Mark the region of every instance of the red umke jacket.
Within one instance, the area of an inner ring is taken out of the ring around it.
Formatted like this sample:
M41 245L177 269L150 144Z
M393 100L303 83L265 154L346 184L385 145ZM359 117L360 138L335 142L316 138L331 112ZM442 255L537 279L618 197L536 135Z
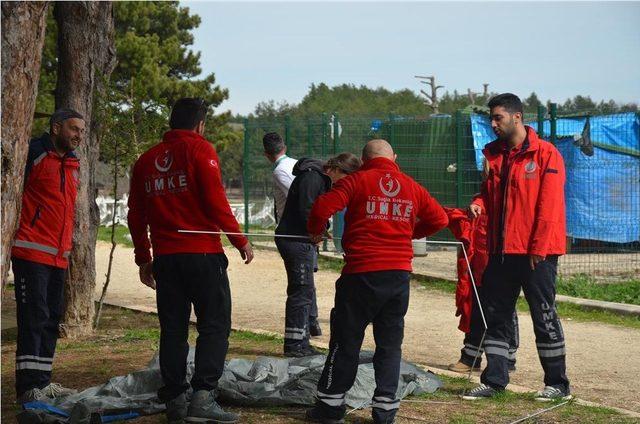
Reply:
M218 157L214 148L207 140L195 132L186 130L171 130L164 134L163 141L146 152L135 163L130 184L128 223L135 249L135 260L138 265L152 261L149 247L153 246L154 255L182 253L221 253L223 250L219 235L205 234L179 233L178 229L240 232L240 227L231 210L223 187ZM243 236L228 236L231 243L238 248L245 246L249 241ZM148 228L151 236L151 244L147 234Z
M433 234L446 226L448 221L443 209L427 190L401 171L396 163L386 158L376 158L366 162L359 171L338 181L330 191L318 197L314 203L308 219L307 228L311 236L322 233L330 216L346 207L345 228L342 243L345 253L345 265L341 273L348 274L388 270L412 270L411 261L413 257L412 238L421 238Z
M71 252L76 198L79 182L79 161L72 151L64 156L57 155L49 135L46 132L43 136L30 142L25 173L25 181L20 219L11 253L13 257L65 269L68 265L68 258Z
M448 227L456 239L464 244L472 273L476 286L480 286L483 274L488 262L487 237L487 218L484 214L473 220L468 218L466 210L454 208L445 208L449 221ZM458 255L457 263L458 283L456 289L456 316L460 316L459 329L467 334L470 330L471 312L475 296L466 260L460 248Z
M502 169L505 158L506 143L499 140L488 143L483 152L489 164L489 174L487 180L481 185L481 194L471 202L480 205L488 217L489 252L495 254L533 254L541 256L565 254L566 249L565 203L564 196L565 170L563 159L558 150L550 143L540 139L534 130L527 126L527 137L518 150L508 171ZM499 241L501 236L503 240L501 249ZM503 185L505 189L504 197L502 189Z

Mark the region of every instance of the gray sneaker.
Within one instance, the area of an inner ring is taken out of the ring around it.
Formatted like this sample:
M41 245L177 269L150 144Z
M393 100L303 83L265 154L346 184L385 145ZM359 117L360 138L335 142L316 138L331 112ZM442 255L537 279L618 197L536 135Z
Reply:
M573 397L568 391L564 391L560 389L550 386L546 386L542 391L537 393L535 400L545 402L561 400L569 400L573 398Z
M495 396L499 391L485 384L481 384L464 395L460 397L464 400L472 400L470 401L489 398Z
M51 399L54 399L59 397L63 397L77 393L77 390L63 387L60 383L51 383L42 389L41 388L42 393L47 397Z
M239 418L236 414L229 412L225 412L215 400L214 391L198 390L193 395L190 403L185 421L189 423L208 423L229 424L236 423Z
M166 409L165 413L167 420L169 424L182 424L187 415L187 405L185 393L182 393L175 398L170 400L171 401L166 402Z
M28 390L17 397L16 404L22 404L30 402L40 401L48 397L43 393L41 389L35 388Z

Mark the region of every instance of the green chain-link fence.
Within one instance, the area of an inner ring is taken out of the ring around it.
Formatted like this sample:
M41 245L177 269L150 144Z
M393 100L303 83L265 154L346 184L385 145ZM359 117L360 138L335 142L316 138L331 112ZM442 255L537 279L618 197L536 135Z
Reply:
M397 154L400 168L427 188L443 206L466 207L474 194L478 192L481 178L480 150L483 145L474 124L487 119L466 109L451 116L411 117L401 116L355 117L326 114L309 118L287 117L269 120L252 119L244 122L243 191L244 203L238 214L246 231L270 232L275 226L273 203L272 166L263 155L262 138L265 133L275 131L282 135L288 148L288 155L295 158L310 157L326 159L345 150L359 155L364 144L375 137L388 140ZM579 234L589 234L589 238L569 236L567 240L568 254L561 261L560 272L567 274L583 273L595 277L637 278L640 268L640 153L638 119L636 114L610 115L604 118L586 115L566 117L557 116L553 104L548 112L541 106L536 114L527 114L524 119L536 129L542 127L544 137L557 145L565 158L567 173L567 216L571 228L580 227ZM429 246L428 259L415 259L414 266L419 272L422 267L437 275L452 276L455 272L455 251L437 246ZM446 229L429 240L453 240L451 234ZM584 218L585 208L595 219ZM590 206L581 204L582 199L593 202ZM441 270L433 272L433 264L439 264ZM586 127L588 137L580 138ZM607 228L602 228L603 223L609 222ZM589 121L590 129L584 125Z

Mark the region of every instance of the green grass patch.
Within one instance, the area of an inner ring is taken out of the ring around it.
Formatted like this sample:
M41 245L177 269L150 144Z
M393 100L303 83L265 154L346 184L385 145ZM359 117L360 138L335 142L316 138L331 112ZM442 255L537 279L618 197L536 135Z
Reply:
M446 293L456 293L456 283L451 281L436 278L420 274L412 274L412 280L418 283L427 289L431 289L440 291Z
M636 316L618 314L607 311L592 309L583 306L565 302L557 302L556 305L559 316L563 319L569 319L581 322L596 322L626 327L640 329L640 317ZM521 297L517 303L517 311L523 313L529 313L529 307L525 299Z
M248 331L240 330L242 331L232 331L230 337L231 338L238 341L267 342L283 342L283 338L277 335L264 334L260 334Z
M318 266L319 270L324 271L328 271L326 270L333 271L339 273L341 272L344 265L343 259L339 258L328 257L321 254L318 257Z
M562 319L570 319L582 322L597 322L626 327L633 328L640 328L640 317L636 316L618 314L606 311L591 309L590 308L565 302L557 302L557 307L558 313ZM413 280L428 289L439 291L445 293L451 294L455 293L456 284L453 282L421 275L413 275ZM529 308L525 299L520 297L517 302L517 310L521 313L529 313Z
M126 342L139 341L144 340L148 340L158 342L160 337L160 328L143 328L141 329L131 329L127 330L122 338Z
M624 315L612 313L608 311L589 309L582 306L564 302L557 303L557 312L561 318L570 318L580 322L599 322L614 325L640 329L640 317L638 316Z
M129 231L128 227L121 225L115 225L115 233L114 237L117 244L123 245L129 247L133 247L133 242L126 236L129 236ZM111 243L111 236L112 230L111 226L100 226L98 229L98 240L104 241L110 243Z
M409 416L412 409L426 412L428 417L434 419L427 422L469 423L484 422L510 422L554 405L554 403L542 404L534 400L535 393L517 393L509 391L504 391L489 399L485 399L472 402L460 400L460 395L466 390L473 388L477 384L468 382L465 377L453 377L438 375L444 385L434 393L410 396L407 402L403 403L399 413ZM561 406L552 411L548 411L532 422L555 422L580 423L587 421L591 424L596 423L627 423L634 422L632 418L625 417L613 410L603 407L591 407L571 403ZM426 403L420 405L421 400Z
M579 274L568 277L558 277L557 290L559 294L582 298L606 301L640 305L640 279L632 279L618 283L599 283L592 277L586 274Z

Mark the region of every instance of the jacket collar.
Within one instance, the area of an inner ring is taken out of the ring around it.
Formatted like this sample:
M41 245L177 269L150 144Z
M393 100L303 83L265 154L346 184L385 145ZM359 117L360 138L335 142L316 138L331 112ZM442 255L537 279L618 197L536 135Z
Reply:
M179 129L173 129L166 132L163 136L163 142L168 142L170 143L182 140L191 141L196 141L200 140L203 141L207 141L203 136L191 130Z
M527 132L527 136L521 146L520 151L522 153L526 152L530 152L538 150L540 145L540 140L537 134L534 129L529 126L524 125ZM504 151L507 147L505 142L497 139L487 144L483 150L484 156L494 156Z
M389 159L382 157L378 157L373 159L367 160L360 169L363 170L377 169L388 170L400 171L399 166L393 161Z
M275 168L284 160L288 158L289 157L285 154L284 154L278 158L273 164L274 168Z

